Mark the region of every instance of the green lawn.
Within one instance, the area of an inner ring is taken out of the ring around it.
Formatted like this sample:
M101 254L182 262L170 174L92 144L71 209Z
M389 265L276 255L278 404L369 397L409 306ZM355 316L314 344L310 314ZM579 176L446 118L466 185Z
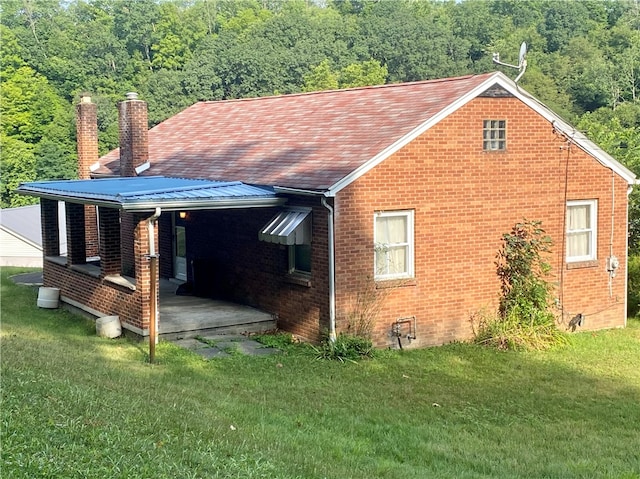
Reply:
M1 291L2 455L0 476L4 478L564 478L640 478L640 324L633 320L626 329L573 335L570 346L549 352L516 353L498 352L473 345L457 344L415 351L384 352L375 359L355 364L316 360L308 348L297 346L276 357L242 357L207 361L165 342L157 347L158 364L148 365L146 343L96 338L92 322L59 310L41 310L36 307L37 289L15 285L6 277L17 270L3 269Z

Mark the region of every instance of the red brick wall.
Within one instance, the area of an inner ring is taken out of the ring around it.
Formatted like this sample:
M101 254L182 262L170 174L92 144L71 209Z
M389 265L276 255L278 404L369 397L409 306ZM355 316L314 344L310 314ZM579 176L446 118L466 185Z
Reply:
M149 248L149 237L147 215L131 214L130 218L134 224L132 249L135 260L135 290L115 283L105 276L116 275L119 270L114 269L117 264L119 224L117 220L118 211L102 209L101 218L104 233L102 254L106 259L106 268L100 276L87 273L70 264L62 265L54 261L44 260L44 285L60 288L62 295L106 315L118 315L125 328L127 324L144 331L148 328L150 315L150 263L148 258ZM82 205L76 205L78 211L83 212ZM156 252L158 240L156 225Z
M391 324L400 317L417 316L417 337L413 345L433 345L469 338L472 332L469 320L471 315L483 309L495 311L499 290L494 261L503 235L524 218L540 221L555 243L551 260L558 297L564 307L565 323L572 314L586 314L585 329L624 325L625 320L626 182L615 176L615 203L614 252L622 262L617 277L613 279L611 298L605 264L609 249L612 201L612 176L610 171L553 131L552 125L515 98L478 98L451 115L339 193L336 199L336 267L338 328L345 328L347 316L363 283L373 276L373 216L376 211L415 210L415 278L401 283L378 283L378 291L383 304L375 326L375 339L378 346L398 344L390 336ZM568 269L562 260L564 219L566 200L598 198L598 264L584 268ZM482 147L483 119L505 119L507 123L507 152L483 152Z
M75 203L65 203L66 226L67 236L67 254L68 264L82 264L86 263L86 249L84 205Z
M119 315L121 323L132 325L140 329L148 327L148 320L144 321L141 310L141 291L133 291L129 289L90 275L72 269L50 261L45 261L44 269L45 275L44 285L60 288L61 295L94 309L106 315Z
M40 199L41 211L41 221L43 256L60 256L60 247L58 207L58 202L56 201L42 198Z

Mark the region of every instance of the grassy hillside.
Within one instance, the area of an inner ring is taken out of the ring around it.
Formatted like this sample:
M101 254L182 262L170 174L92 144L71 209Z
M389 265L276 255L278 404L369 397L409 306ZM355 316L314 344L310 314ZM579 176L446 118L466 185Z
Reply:
M13 284L7 277L16 270L3 269L1 290L2 456L0 476L10 478L342 478L560 478L640 478L640 324L633 320L626 329L572 335L571 346L545 353L504 353L462 343L417 351L381 352L376 359L355 363L320 361L310 349L296 344L273 358L240 356L206 361L169 343L160 343L155 366L147 363L146 343L96 338L93 323L63 311L36 308L37 290Z

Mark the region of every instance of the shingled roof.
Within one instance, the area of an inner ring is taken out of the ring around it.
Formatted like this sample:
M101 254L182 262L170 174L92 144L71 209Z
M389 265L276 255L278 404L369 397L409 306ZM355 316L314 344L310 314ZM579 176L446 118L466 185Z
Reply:
M339 90L235 100L199 102L161 123L149 131L149 158L151 166L144 174L173 177L204 178L219 181L239 181L250 184L320 191L338 190L361 172L382 160L439 120L497 83L520 96L514 84L503 74L496 72L485 74L435 80ZM97 175L119 174L119 149L101 158Z

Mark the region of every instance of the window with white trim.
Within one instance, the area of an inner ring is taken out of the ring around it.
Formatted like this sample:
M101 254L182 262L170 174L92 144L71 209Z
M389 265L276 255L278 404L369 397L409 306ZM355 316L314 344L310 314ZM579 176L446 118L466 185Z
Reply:
M566 226L566 261L571 262L588 261L597 259L597 200L584 200L582 201L571 201L567 202Z
M391 212L379 212L374 215L375 280L410 278L414 276L414 211L393 211Z
M506 120L483 120L483 151L501 151L506 150Z

